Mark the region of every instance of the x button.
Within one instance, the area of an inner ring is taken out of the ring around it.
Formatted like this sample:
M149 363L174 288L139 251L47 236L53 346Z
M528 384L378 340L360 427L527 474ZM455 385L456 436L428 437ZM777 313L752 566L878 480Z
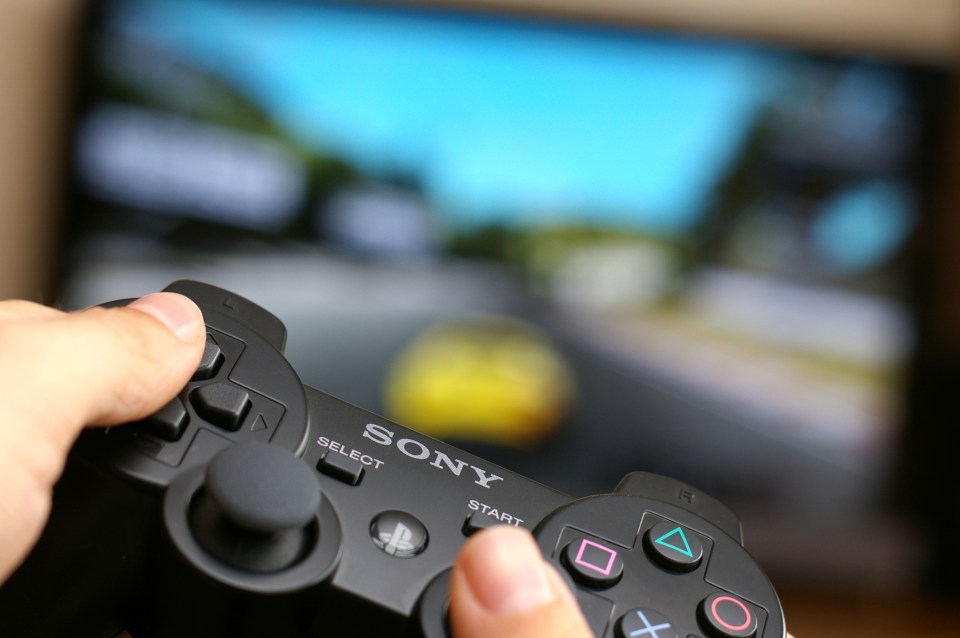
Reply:
M638 608L630 611L621 618L618 624L618 638L677 638L677 633L671 622L665 616L653 610L644 608Z

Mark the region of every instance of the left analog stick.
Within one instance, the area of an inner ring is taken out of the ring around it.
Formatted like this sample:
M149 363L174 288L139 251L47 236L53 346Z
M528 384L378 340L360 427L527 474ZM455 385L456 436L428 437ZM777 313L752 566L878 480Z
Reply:
M195 495L190 507L189 525L196 539L207 552L233 567L252 572L262 573L275 572L293 566L309 552L317 541L319 530L314 522L321 503L321 494L318 482L310 468L289 451L278 446L255 442L235 445L224 450L212 459L206 470L204 486Z

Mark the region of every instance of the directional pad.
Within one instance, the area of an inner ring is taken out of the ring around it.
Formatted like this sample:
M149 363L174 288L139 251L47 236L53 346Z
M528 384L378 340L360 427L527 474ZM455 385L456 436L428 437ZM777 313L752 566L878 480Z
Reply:
M238 431L252 403L249 393L237 386L226 383L214 383L197 388L190 394L191 403L199 415L207 421L217 426L230 431Z

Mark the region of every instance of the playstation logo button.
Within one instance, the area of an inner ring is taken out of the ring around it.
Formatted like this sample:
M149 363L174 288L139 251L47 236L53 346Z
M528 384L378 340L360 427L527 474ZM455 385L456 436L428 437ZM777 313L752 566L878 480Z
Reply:
M392 510L381 513L374 518L370 527L371 538L376 546L389 555L399 558L408 558L416 556L424 551L428 542L428 533L423 524L415 517L405 512Z

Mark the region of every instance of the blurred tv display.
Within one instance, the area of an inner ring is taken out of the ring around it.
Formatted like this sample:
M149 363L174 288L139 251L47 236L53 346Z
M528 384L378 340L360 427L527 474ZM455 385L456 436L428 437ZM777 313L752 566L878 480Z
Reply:
M397 307L381 300L418 294L398 273L479 272L438 293L436 303L489 294L488 273L519 294L526 320L562 335L549 363L475 361L455 390L490 385L490 400L522 402L520 387L563 354L567 339L685 401L702 401L763 437L850 459L885 460L903 417L899 390L914 340L908 281L915 230L920 222L937 74L905 63L696 36L513 16L373 4L239 0L127 0L96 3L88 30L72 146L74 256L64 290L76 300L93 304L97 279L129 272L156 255L202 255L271 254L276 287L312 282L323 292L338 278L377 315ZM642 450L657 422L604 429L624 416L617 404L564 416L565 406L592 400L585 369L575 353L553 388L536 396L554 406L555 430L538 423L537 440L565 437L563 419L590 421L592 430L566 449L591 450L603 482L631 468L623 450ZM387 373L444 377L421 368L478 335L473 323L451 339L449 331L426 346L412 338L391 351L406 363L368 357L383 392L349 398L389 412ZM318 353L299 351L290 356L332 369L303 377L311 386L366 373ZM428 406L411 399L404 404L411 426L422 408L426 430L468 402ZM442 434L511 446L531 440L492 430ZM669 463L655 448L635 462ZM328 268L299 271L310 254ZM536 334L520 349L538 353Z

